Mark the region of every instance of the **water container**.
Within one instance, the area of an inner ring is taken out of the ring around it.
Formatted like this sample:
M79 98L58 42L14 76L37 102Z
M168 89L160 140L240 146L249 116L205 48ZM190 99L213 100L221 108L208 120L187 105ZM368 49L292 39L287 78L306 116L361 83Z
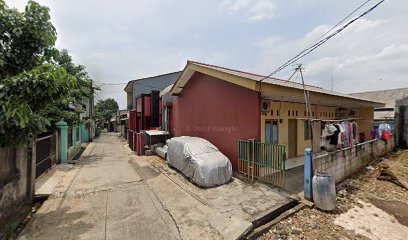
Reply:
M336 195L335 184L334 180L330 174L326 173L316 173L312 180L313 194L313 199L316 206L318 208L325 211L331 211L335 209L336 201Z

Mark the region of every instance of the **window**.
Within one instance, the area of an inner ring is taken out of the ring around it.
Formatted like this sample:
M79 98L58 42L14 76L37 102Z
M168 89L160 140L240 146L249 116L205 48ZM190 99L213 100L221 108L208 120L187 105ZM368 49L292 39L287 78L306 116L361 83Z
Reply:
M277 116L279 116L279 110L277 110Z
M276 120L266 120L265 123L265 143L270 144L278 144L278 121Z
M273 116L273 110L271 110L271 116Z
M288 116L290 116L290 110L288 110Z
M309 125L308 126L308 121L304 121L304 138L305 140L309 140L311 139Z

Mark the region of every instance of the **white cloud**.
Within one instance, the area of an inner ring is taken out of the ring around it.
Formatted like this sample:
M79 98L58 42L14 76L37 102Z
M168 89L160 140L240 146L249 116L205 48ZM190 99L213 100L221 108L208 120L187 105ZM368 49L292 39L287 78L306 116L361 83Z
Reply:
M267 0L261 0L256 3L249 11L249 21L254 22L270 19L274 16L276 8L276 6L273 1Z
M124 0L120 1L96 0L72 0L68 1L36 0L50 8L53 24L57 27L58 36L57 47L69 49L76 63L85 65L95 82L123 83L132 79L181 70L189 59L265 74L270 72L310 44L328 30L335 23L358 5L355 0L332 1L316 0L295 0L291 1L277 0L209 0L205 1L177 0ZM336 91L349 92L374 90L382 88L407 87L408 63L408 30L405 26L408 21L408 15L404 12L408 7L408 1L387 1L374 11L332 39L302 60L305 70L305 78L308 83L331 89L332 65L334 72L334 87ZM126 95L123 90L124 85L115 86L103 87L101 98L114 97L123 109L126 105ZM17 6L22 11L27 0L5 0L9 6ZM290 69L279 73L276 77L288 77L291 72Z
M394 16L391 12L389 18L371 19L361 19L298 62L304 64L306 82L330 89L332 74L334 74L334 90L342 92L357 92L389 88L408 87L407 75L408 71L408 46L406 42L408 35L408 29L400 28L408 19L408 17ZM269 73L290 58L294 56L331 28L330 24L322 24L303 34L303 36L295 39L286 39L272 35L259 40L255 45L259 52L257 65L253 70L263 73ZM291 69L288 68L276 75L283 78L289 76Z
M274 0L225 0L221 2L220 6L224 8L228 9L229 14L233 15L242 13L245 17L247 21L252 22L257 22L266 20L270 19L275 15L276 9L276 5Z

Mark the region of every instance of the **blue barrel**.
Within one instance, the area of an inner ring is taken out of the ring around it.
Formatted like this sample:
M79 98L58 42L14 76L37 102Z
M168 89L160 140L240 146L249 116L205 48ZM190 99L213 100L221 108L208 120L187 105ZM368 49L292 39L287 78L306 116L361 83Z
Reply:
M325 211L331 211L335 209L336 203L336 197L335 182L332 176L327 173L316 173L312 180L313 195L313 199L316 206L318 208Z

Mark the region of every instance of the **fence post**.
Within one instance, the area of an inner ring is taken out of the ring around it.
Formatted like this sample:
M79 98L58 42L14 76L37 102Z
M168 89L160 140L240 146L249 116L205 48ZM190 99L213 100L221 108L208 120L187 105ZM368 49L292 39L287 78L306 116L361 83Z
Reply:
M251 163L252 161L251 168L251 182L254 183L254 169L255 165L254 161L255 159L255 139L250 139L251 145Z
M27 167L28 165L27 172L27 199L31 204L35 193L35 187L36 173L37 149L37 144L36 139L35 137L31 143L30 141L32 151L31 152L31 161L28 162ZM16 157L20 157L19 151L17 147L16 156Z
M311 150L311 148L306 148L304 154L305 152L304 161L304 197L306 200L313 201L312 188L313 167L313 154Z
M78 139L77 138L77 133L78 125L73 125L72 128L72 140L74 155L73 153L73 158L75 157L77 153L76 144Z
M64 121L61 120L55 124L58 129L60 129L60 135L59 133L60 139L60 162L63 163L67 163L67 151L68 147L67 136L68 124Z

